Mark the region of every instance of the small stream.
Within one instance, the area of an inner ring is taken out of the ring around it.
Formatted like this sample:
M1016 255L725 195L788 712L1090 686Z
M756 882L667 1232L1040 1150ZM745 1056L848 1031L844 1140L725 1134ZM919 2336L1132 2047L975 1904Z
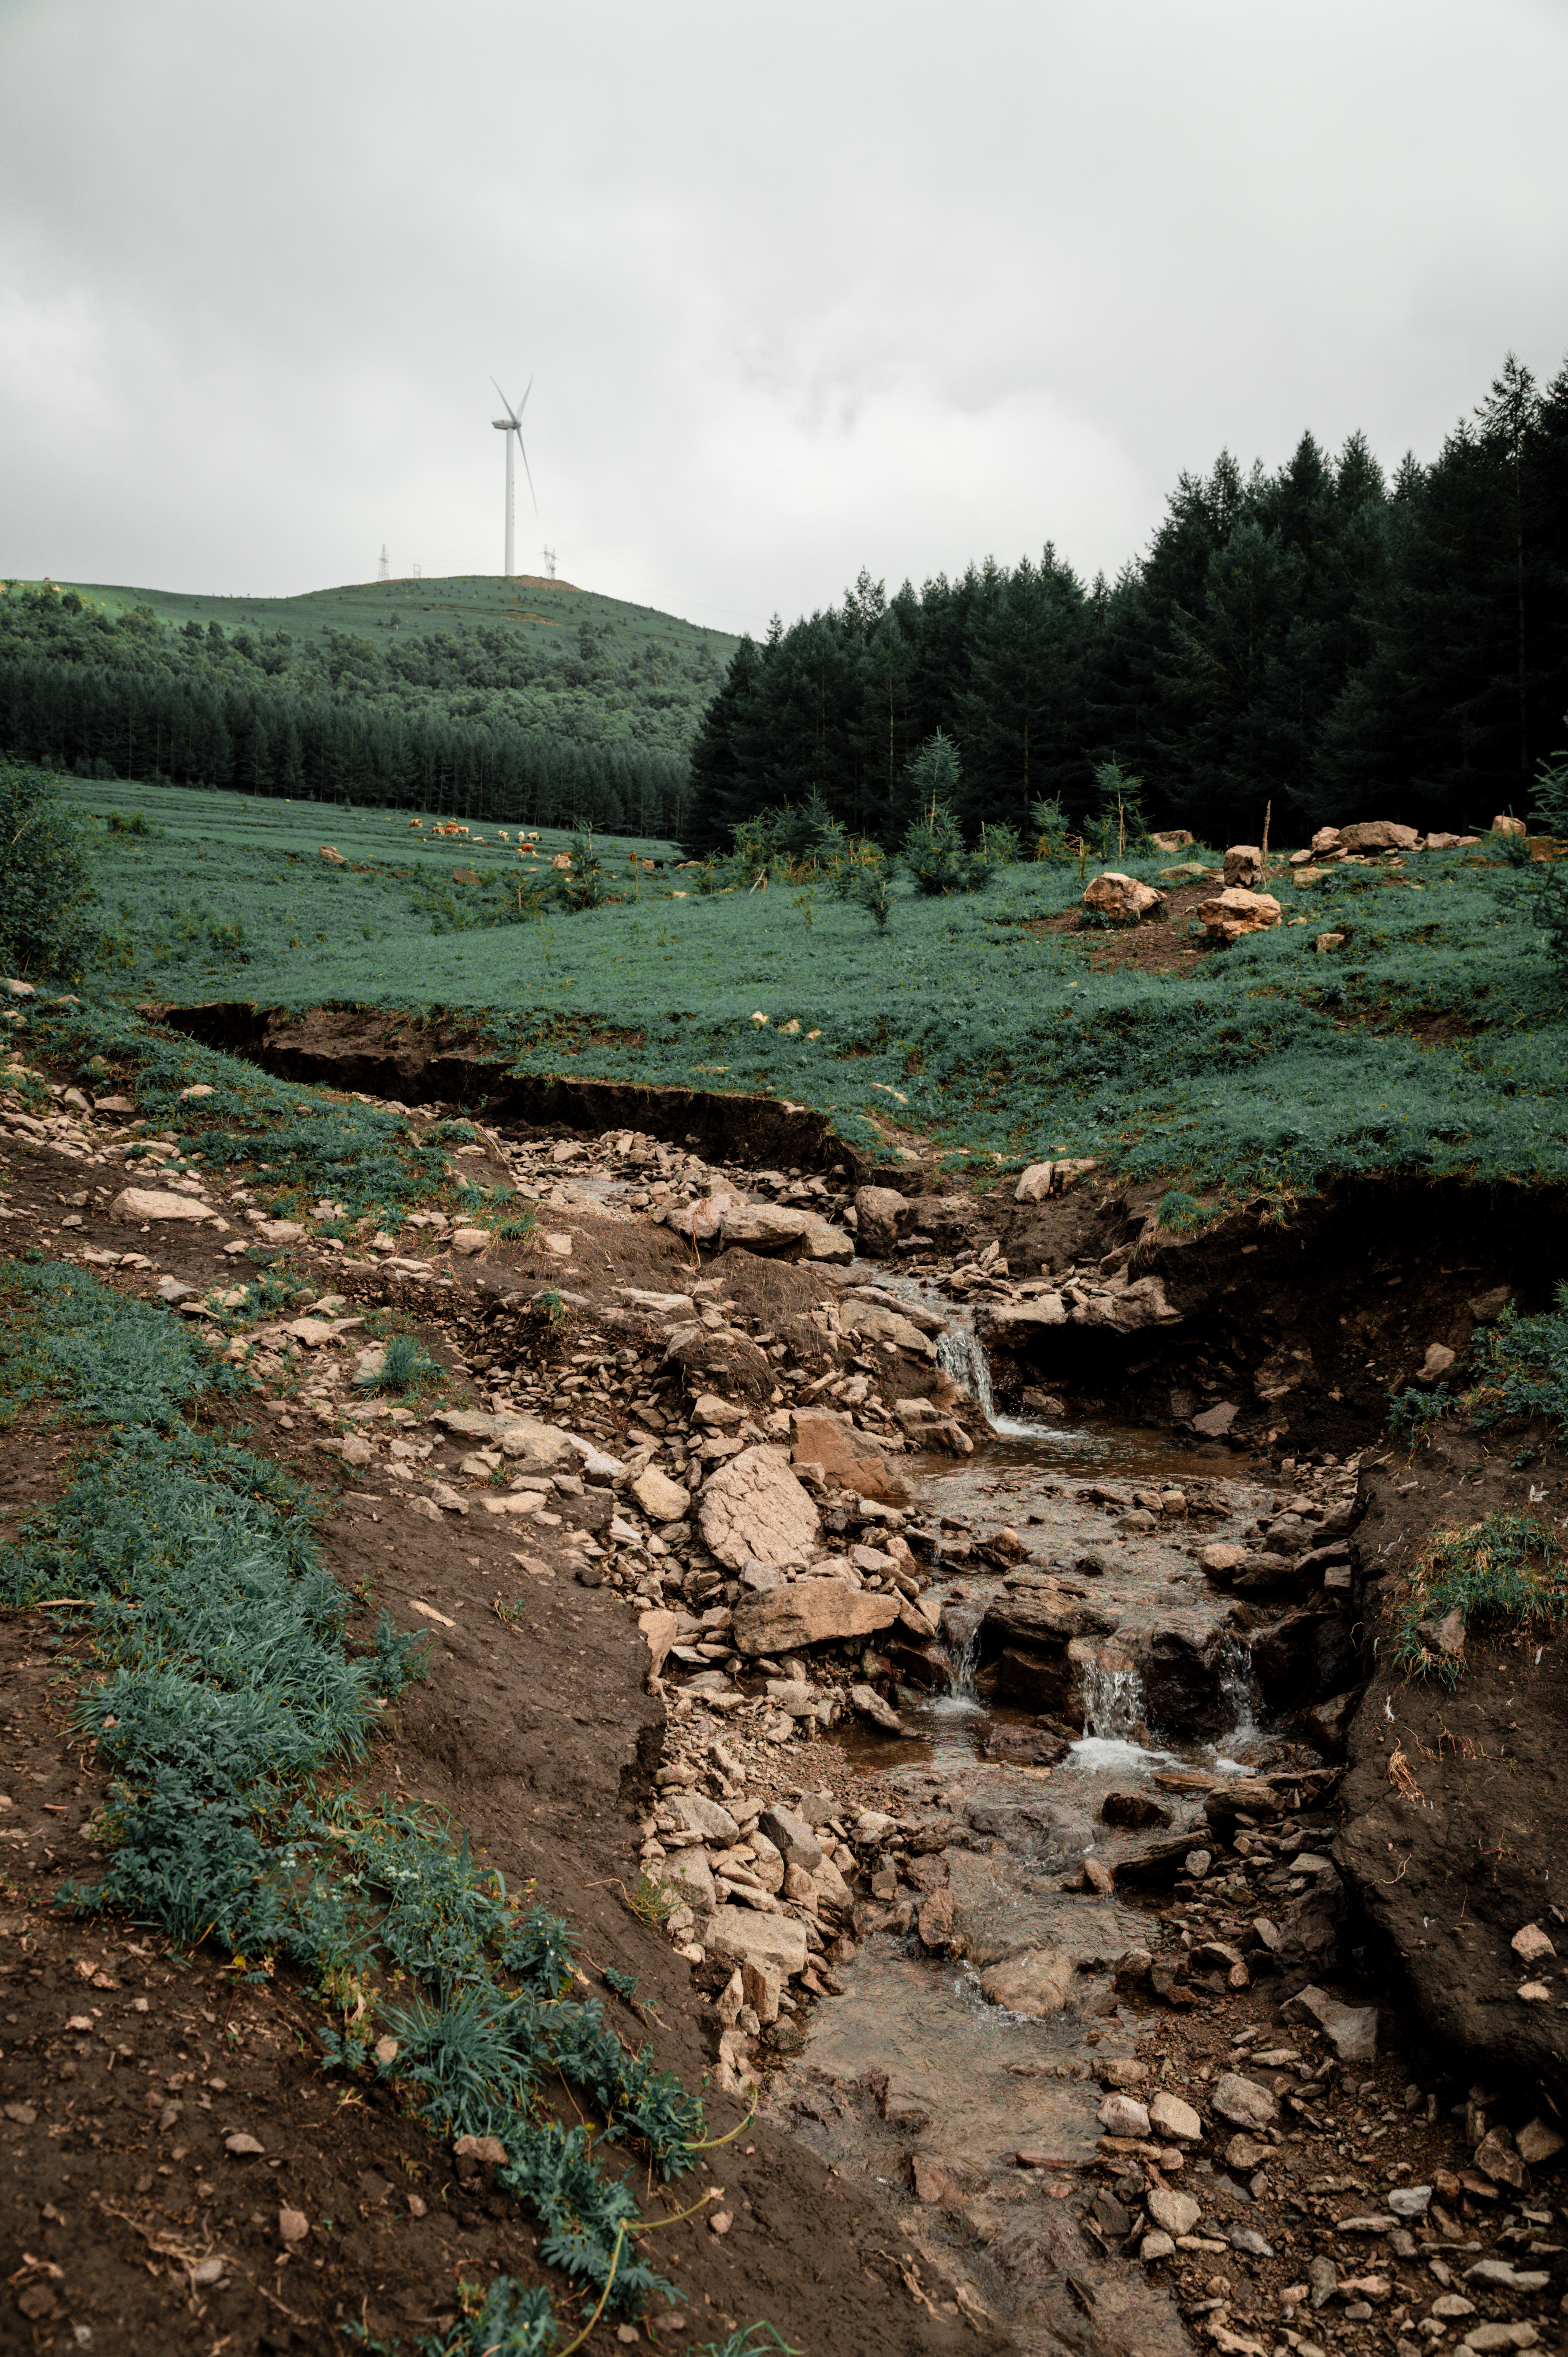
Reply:
M1107 1793L1142 1795L1202 1846L1202 1791L1262 1760L1268 1740L1253 1720L1248 1656L1187 1551L1194 1538L1229 1538L1258 1514L1263 1493L1228 1450L1176 1450L1159 1434L1109 1424L1059 1430L996 1415L983 1351L967 1324L940 1338L939 1361L986 1415L991 1430L968 1459L918 1458L908 1468L924 1523L978 1541L1009 1526L1046 1567L1121 1618L1113 1637L1088 1644L1076 1687L1081 1734L1053 1769L984 1757L984 1739L998 1727L1035 1725L1035 1715L977 1693L974 1624L1004 1580L989 1565L943 1562L924 1600L943 1617L950 1684L931 1695L899 1689L904 1734L892 1739L843 1722L824 1738L853 1762L865 1803L948 1835L941 1859L966 1954L945 1960L925 1953L913 1930L873 1930L842 1975L845 1995L813 2010L809 2045L779 2088L792 2124L845 2179L873 2179L899 2206L899 2230L1027 2346L1043 2289L1070 2266L1089 2266L1135 2345L1177 2349L1190 2344L1164 2292L1123 2268L1107 2269L1068 2212L1073 2169L1098 2148L1099 2065L1133 2051L1133 2015L1116 2005L1108 1966L1146 1937L1147 1920L1133 1903L1081 1888L1086 1857L1110 1866L1149 1835L1111 1827L1100 1815ZM1149 1733L1149 1699L1134 1656L1154 1632L1172 1628L1218 1659L1220 1703L1211 1734ZM1190 1482L1230 1511L1200 1522L1171 1512L1147 1535L1119 1533L1120 1516L1075 1492L1090 1485L1160 1490ZM1064 1975L1066 2000L1033 2011L1040 1964ZM1013 1967L1016 1984L983 1985L995 1966ZM1064 2165L1020 2167L1024 2150Z

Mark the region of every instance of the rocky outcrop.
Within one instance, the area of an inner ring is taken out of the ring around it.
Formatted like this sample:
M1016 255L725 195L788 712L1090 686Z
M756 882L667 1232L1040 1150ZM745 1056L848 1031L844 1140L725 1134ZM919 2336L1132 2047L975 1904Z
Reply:
M756 1253L848 1265L854 1259L854 1241L819 1214L789 1206L768 1204L735 1204L724 1217L722 1231L725 1245L738 1245Z

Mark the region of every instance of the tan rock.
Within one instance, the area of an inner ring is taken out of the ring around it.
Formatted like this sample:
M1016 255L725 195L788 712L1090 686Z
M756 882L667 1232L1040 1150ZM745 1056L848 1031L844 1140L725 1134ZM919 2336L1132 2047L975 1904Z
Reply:
M722 1232L725 1244L738 1245L760 1254L787 1254L791 1257L847 1265L854 1258L854 1243L845 1232L835 1229L819 1214L792 1207L765 1204L736 1204L725 1217Z
M669 1523L683 1520L691 1505L691 1494L687 1490L650 1466L630 1483L631 1493L651 1520Z
M324 845L319 847L319 857L325 863L330 866L341 867L348 866L347 858L335 847L329 845Z
M1161 2090L1151 2100L1148 2106L1151 2126L1155 2134L1170 2142L1193 2144L1203 2140L1203 2129L1200 2116L1192 2105L1167 2090Z
M1075 1969L1069 1958L1048 1950L1033 1949L993 1965L981 1975L981 1992L991 2002L1008 2010L1041 2018L1062 2009L1071 1991ZM1130 2104L1131 2098L1119 2096L1106 2100ZM1147 2134L1146 2114L1141 2133ZM1133 2106L1141 2114L1143 2105Z
M1026 1338L1031 1331L1065 1325L1069 1319L1061 1294L1053 1292L1040 1295L1021 1302L998 1304L990 1314L993 1329L1004 1339Z
M109 1209L112 1219L145 1224L161 1222L199 1222L213 1218L212 1207L196 1198L163 1190L129 1187L114 1198Z
M1280 925L1282 912L1280 903L1271 894L1252 892L1237 888L1229 888L1199 904L1197 913L1201 923L1215 939L1228 944L1243 936Z
M695 1419L707 1427L728 1431L745 1421L745 1411L735 1404L712 1394L702 1394L694 1400L692 1412Z
M662 1214L664 1222L684 1239L699 1243L711 1243L722 1232L725 1220L738 1208L737 1200L726 1191L715 1190L704 1197L670 1205Z
M830 1411L805 1411L794 1416L793 1460L798 1466L817 1465L828 1485L851 1490L864 1497L887 1503L905 1503L910 1495L908 1486L878 1456L865 1453L866 1442Z
M1248 1561L1249 1551L1245 1546L1231 1543L1216 1542L1199 1548L1197 1559L1201 1568L1218 1575L1238 1570Z
M886 1249L895 1237L901 1223L908 1223L914 1207L898 1190L867 1185L857 1189L854 1200L861 1240L875 1249Z
M1334 827L1325 827L1316 831L1312 838L1311 850L1314 856L1320 858L1330 853L1338 851L1341 846L1340 830Z
M639 1626L650 1648L650 1661L648 1675L650 1681L659 1676L679 1633L680 1622L679 1615L671 1609L654 1608L639 1614Z
M856 1307L843 1316L844 1329L874 1342L886 1342L913 1357L936 1360L936 1342L908 1319L895 1311L879 1306Z
M461 1256L476 1256L485 1252L491 1241L490 1232L474 1226L464 1226L456 1230L450 1240L451 1250Z
M1533 1965L1547 1957L1554 1957L1556 1953L1552 1941L1537 1923L1531 1922L1521 1928L1513 1937L1510 1943L1513 1952L1526 1966Z
M1226 887L1243 887L1251 888L1262 881L1263 874L1263 860L1260 846L1249 845L1235 845L1226 850L1223 862L1223 881Z
M1528 2167L1536 2168L1556 2158L1564 2148L1566 2140L1563 2134L1538 2115L1520 2130L1516 2140L1520 2157Z
M1435 1382L1452 1368L1456 1358L1454 1349L1441 1343L1434 1342L1429 1345L1419 1372L1419 1380L1424 1383Z
M1107 871L1091 880L1082 897L1084 905L1120 923L1135 923L1165 907L1165 896L1129 876L1117 871Z
M818 1643L865 1637L891 1625L898 1619L899 1598L887 1592L873 1593L851 1588L836 1578L798 1580L741 1601L735 1607L732 1635L736 1651L751 1657L793 1652Z
M902 1735L902 1722L898 1713L878 1695L874 1687L865 1683L857 1683L851 1685L850 1695L852 1706L861 1717L881 1732L890 1735Z
M1176 2237L1193 2233L1201 2214L1201 2204L1191 2195L1165 2186L1151 2187L1145 2196L1145 2204L1149 2217L1156 2227Z
M710 1479L701 1499L700 1522L703 1540L719 1560L736 1572L751 1558L770 1566L808 1559L816 1548L820 1525L816 1505L791 1470L783 1448L756 1444L732 1458Z
M1278 2116L1278 2107L1273 2096L1252 2082L1235 2072L1225 2072L1216 2082L1212 2095L1213 2109L1239 2127L1259 2129L1274 2124Z
M1174 855L1193 845L1196 837L1188 831L1184 829L1173 829L1153 833L1149 839L1158 848L1168 855Z
M499 2166L506 2165L508 2158L507 2149L500 2140L493 2136L466 2134L457 2137L453 2147L456 2159Z
M799 1919L784 1914L766 1914L729 1903L716 1909L708 1924L703 1943L710 1956L720 1962L736 1964L744 1970L748 1962L764 1968L771 1966L787 1979L804 1970L808 1953L805 1926Z
M1499 814L1494 817L1490 832L1497 834L1523 836L1527 834L1526 822L1510 815Z
M1350 853L1415 849L1421 839L1419 830L1388 821L1357 823L1340 830L1340 848Z
M1015 1190L1015 1201L1034 1203L1045 1200L1050 1193L1054 1166L1050 1161L1029 1165L1021 1175Z

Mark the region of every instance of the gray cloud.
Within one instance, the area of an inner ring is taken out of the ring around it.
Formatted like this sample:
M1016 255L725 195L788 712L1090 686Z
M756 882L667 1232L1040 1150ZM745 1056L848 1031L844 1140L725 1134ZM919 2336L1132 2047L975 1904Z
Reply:
M502 459L490 372L515 394L532 373L528 443L541 513L520 496L520 563L551 542L568 577L740 629L832 599L863 564L890 581L1056 544L1081 570L1113 569L1147 538L1179 468L1207 465L1222 443L1275 464L1308 425L1332 444L1363 425L1384 461L1434 449L1511 346L1544 372L1567 350L1563 10L1527 0L1324 0L1287 8L1245 0L794 7L461 5L282 0L257 13L188 0L16 0L0 21L0 556L7 572L267 595L371 575L383 539L399 571L499 571Z

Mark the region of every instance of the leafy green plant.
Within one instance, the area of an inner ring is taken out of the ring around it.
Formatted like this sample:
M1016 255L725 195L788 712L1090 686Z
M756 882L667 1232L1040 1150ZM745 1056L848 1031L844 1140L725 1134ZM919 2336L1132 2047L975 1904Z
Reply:
M833 889L839 898L870 915L880 931L886 930L891 908L893 874L891 863L879 856L852 857L832 873Z
M499 1241L524 1243L531 1241L538 1231L538 1216L533 1211L524 1211L512 1216L501 1223L495 1232Z
M429 1355L418 1337L405 1333L392 1337L384 1346L380 1361L368 1365L356 1376L357 1386L374 1394L394 1393L403 1395L446 1381L446 1370Z
M1402 1394L1390 1395L1387 1426L1391 1433L1409 1442L1412 1449L1430 1440L1437 1426L1456 1404L1446 1384L1439 1384L1430 1391L1408 1387Z
M651 1928L660 1928L671 1914L686 1902L682 1893L668 1883L657 1880L643 1871L628 1899L628 1909L638 1921Z
M1457 1685L1463 1671L1463 1655L1434 1653L1423 1641L1420 1625L1458 1612L1468 1630L1531 1629L1568 1619L1568 1572L1557 1559L1549 1528L1528 1514L1498 1512L1462 1530L1442 1534L1431 1543L1410 1578L1410 1592L1402 1614L1394 1660L1409 1678L1436 1672L1449 1685Z

